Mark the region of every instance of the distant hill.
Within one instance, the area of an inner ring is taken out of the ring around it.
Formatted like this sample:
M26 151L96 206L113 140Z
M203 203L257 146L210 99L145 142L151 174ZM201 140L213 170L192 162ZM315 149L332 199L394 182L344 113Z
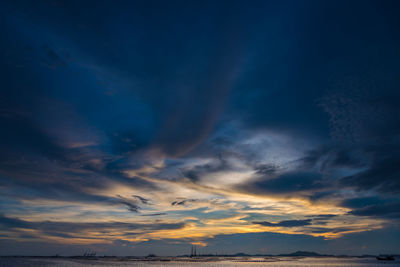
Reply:
M357 255L359 256L352 255L354 256L348 255L340 255L324 254L320 254L316 252L310 251L296 251L296 252L284 254L249 254L241 252L240 252L233 254L204 254L198 255L199 257L203 256L209 257L213 257L217 256L222 257L247 257L251 256L264 257L268 256L269 257L362 257L360 258L367 257L375 257L375 255ZM177 256L180 257L189 257L189 255L180 255L182 256ZM398 256L396 255L392 255L396 257Z
M248 254L240 252L241 253L237 253L231 256L243 257L247 256L251 256L252 255Z
M315 252L303 251L296 251L296 252L288 254L280 254L277 256L299 256L310 257L327 256L334 256L332 255L323 255Z

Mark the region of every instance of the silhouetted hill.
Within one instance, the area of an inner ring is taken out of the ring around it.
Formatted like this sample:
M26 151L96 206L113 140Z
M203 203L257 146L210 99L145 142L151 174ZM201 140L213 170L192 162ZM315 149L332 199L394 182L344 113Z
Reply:
M333 256L331 255L323 255L315 252L301 251L296 251L296 252L288 254L280 254L277 256L299 256L310 257L327 256Z
M243 257L246 256L250 256L252 255L248 254L240 252L241 253L237 253L231 256Z

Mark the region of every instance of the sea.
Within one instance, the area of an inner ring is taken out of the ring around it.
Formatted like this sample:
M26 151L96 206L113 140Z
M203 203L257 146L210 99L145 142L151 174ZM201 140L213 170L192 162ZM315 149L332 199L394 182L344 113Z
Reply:
M248 266L254 267L261 266L275 266L279 267L288 266L309 266L313 267L322 266L332 266L359 267L364 266L368 267L379 266L400 266L400 260L390 261L379 261L374 258L361 258L345 257L345 258L331 257L247 257L199 259L198 260L179 258L166 258L160 259L144 260L121 258L111 258L103 259L99 258L93 259L61 258L25 257L0 257L0 267L36 267L38 266L51 267L125 267L132 266L137 267L141 266L162 267L182 267L186 266L191 267L198 267L202 266L207 267L230 267L239 266L237 267Z

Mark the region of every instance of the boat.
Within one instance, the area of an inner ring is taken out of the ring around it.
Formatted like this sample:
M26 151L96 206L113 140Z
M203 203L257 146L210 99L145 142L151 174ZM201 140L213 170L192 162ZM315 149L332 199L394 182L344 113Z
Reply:
M377 256L376 259L378 260L393 261L395 260L394 256Z

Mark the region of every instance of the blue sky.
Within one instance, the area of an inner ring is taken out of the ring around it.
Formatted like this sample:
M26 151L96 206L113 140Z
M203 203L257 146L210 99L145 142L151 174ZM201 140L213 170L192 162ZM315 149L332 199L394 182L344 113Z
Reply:
M0 124L0 254L69 255L80 254L89 248L110 255L173 255L189 253L191 244L211 253L287 253L298 249L340 254L397 253L394 248L399 247L400 189L400 122L398 118L400 51L398 3L393 1L158 1L2 1L1 6L0 42L1 72Z

